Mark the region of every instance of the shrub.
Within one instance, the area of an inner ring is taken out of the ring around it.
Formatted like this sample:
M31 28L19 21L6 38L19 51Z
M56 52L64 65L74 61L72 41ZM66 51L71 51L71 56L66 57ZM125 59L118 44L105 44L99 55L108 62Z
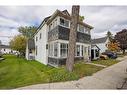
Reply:
M64 81L77 80L79 77L73 72L69 72L62 68L56 68L52 69L46 72L50 77L50 82L53 82Z

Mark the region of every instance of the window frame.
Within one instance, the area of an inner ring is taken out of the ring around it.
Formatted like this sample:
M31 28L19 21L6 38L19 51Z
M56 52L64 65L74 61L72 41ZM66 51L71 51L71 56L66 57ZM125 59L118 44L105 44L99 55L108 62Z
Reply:
M60 43L60 58L67 58L68 52L68 43ZM65 45L65 47L63 46L61 45ZM61 54L64 53L66 54ZM63 51L64 51L64 52L63 53Z
M83 33L85 33L85 27L82 25L78 24L78 26L77 31ZM83 31L80 30L80 25L83 29Z
M59 20L59 25L64 27L69 28L70 26L70 21L62 17L60 17ZM61 19L64 20L64 24L61 24ZM65 22L68 22L68 26L66 26Z

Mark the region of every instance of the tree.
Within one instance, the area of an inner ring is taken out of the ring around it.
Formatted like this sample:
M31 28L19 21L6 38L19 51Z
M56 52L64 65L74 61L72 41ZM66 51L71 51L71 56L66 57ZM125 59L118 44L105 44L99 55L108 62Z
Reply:
M22 54L24 57L25 55L26 46L26 42L27 40L25 39L27 38L22 35L18 35L14 37L10 42L10 47L14 50L19 51L21 55Z
M77 28L79 17L79 12L80 6L76 5L78 6L74 5L73 4L72 9L71 21L70 30L69 43L68 52L68 56L66 62L66 69L71 72L73 69L74 60L75 56L75 50L76 42Z
M120 47L119 43L120 42L118 42L114 39L111 40L113 41L108 42L107 47L109 51L118 52L116 51L120 50L120 49L119 45Z
M123 51L123 55L124 54L126 49L127 49L127 29L123 29L123 30L119 32L115 35L115 39L119 42L121 50Z
M32 38L34 34L36 31L37 27L33 26L31 26L27 27L29 26L22 27L22 26L18 28L18 30L22 35L27 37L28 38Z
M110 41L113 39L113 34L109 31L108 30L107 34L106 34Z
M79 16L79 20L82 21L84 20L84 16Z

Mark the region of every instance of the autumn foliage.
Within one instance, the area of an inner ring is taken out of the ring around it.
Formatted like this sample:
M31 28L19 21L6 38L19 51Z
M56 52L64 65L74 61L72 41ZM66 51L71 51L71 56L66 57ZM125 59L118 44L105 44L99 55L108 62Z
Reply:
M113 39L109 42L108 42L107 46L108 50L115 52L119 51L120 49L120 47L119 42L118 42L114 39Z

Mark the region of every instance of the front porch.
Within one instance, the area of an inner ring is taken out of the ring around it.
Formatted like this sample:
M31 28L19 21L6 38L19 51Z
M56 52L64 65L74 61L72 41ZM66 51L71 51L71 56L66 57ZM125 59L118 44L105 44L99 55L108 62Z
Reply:
M57 41L51 42L48 44L48 64L55 67L59 67L59 66L67 64L66 63L66 61L68 53L68 41L59 41L61 40ZM87 57L88 57L87 59L91 57L91 50L90 52L91 48L89 44L80 43L76 43L75 58L75 60L82 60Z

